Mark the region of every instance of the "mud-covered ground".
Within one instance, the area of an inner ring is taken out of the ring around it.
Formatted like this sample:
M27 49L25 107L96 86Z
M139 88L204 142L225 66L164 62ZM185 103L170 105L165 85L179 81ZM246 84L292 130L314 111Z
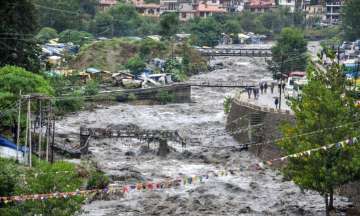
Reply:
M172 150L167 158L158 158L155 151L145 148L146 144L138 140L110 140L108 139L90 141L92 155L92 159L98 163L100 168L106 172L115 183L122 184L148 180L152 181L161 180L167 177L188 176L229 168L242 170L236 175L211 178L204 182L161 191L129 193L126 197L108 201L95 201L84 206L82 215L91 215L96 216L109 215L324 215L324 209L323 198L315 192L307 191L303 192L291 182L285 181L278 171L267 169L260 171L247 168L255 163L259 162L257 158L246 151L232 151L225 146L235 146L239 145L231 136L224 134L225 122L225 116L223 110L223 102L225 95L235 95L235 89L203 88L192 88L192 104L174 104L150 106L146 105L137 106L126 104L119 104L114 106L100 108L90 112L83 112L66 118L57 124L57 131L63 134L78 134L80 125L86 125L90 127L105 127L122 124L133 124L146 129L168 129L181 131L182 135L193 138L198 138L201 142L189 144L185 149L174 143L170 143ZM225 68L192 77L193 81L237 81L246 80L256 81L271 76L266 70L264 59L255 59L239 57L215 59L224 62ZM348 205L345 198L336 197L335 203L338 207ZM70 144L78 142L76 136L72 135L66 140ZM156 144L152 144L150 149L156 149Z

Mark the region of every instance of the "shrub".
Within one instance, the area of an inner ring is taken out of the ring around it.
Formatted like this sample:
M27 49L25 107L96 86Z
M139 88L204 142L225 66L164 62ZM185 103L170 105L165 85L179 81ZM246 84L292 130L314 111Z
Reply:
M224 109L224 113L227 114L229 113L231 108L231 104L233 100L233 98L229 96L226 96L223 103Z
M70 95L66 97L68 98L64 98L55 102L56 111L61 114L64 114L68 112L74 112L79 110L83 107L84 103L84 99L83 99L81 94L79 91L75 91Z
M129 60L125 66L126 68L130 70L133 75L137 76L141 74L145 68L146 66L145 62L137 55L129 59Z
M99 85L97 81L93 81L93 80L89 82L88 82L85 87L84 90L84 95L85 95L89 96L98 94L99 90Z
M127 98L129 101L133 101L137 100L137 97L134 93L130 93L127 97Z
M89 179L87 183L87 189L101 189L107 187L110 181L109 180L108 176L105 176L102 172L96 171L92 171L94 172L91 172Z

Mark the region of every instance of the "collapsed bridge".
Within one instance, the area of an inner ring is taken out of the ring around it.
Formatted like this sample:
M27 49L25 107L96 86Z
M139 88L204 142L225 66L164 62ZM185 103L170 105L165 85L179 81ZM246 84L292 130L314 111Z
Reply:
M181 136L177 130L152 130L142 129L135 125L131 124L127 125L122 125L112 126L105 128L90 128L83 126L80 127L80 146L84 146L82 154L88 154L89 141L92 137L93 139L116 138L133 138L141 140L145 140L148 144L152 142L159 142L158 155L162 156L166 156L169 152L168 141L171 141L180 144L183 148L186 147L187 140Z

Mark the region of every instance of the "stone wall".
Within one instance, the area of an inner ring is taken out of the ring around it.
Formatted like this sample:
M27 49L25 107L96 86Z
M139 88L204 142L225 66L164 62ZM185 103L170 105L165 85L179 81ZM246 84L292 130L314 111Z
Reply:
M241 102L237 100L233 100L231 107L230 112L227 118L226 130L234 132L233 137L240 143L256 143L267 142L281 137L282 135L279 128L284 122L294 123L296 118L288 112L280 112L274 109L270 109L253 105L248 103ZM274 143L270 142L266 144L250 147L250 151L254 153L259 157L265 160L274 158L279 156L280 152L277 146Z

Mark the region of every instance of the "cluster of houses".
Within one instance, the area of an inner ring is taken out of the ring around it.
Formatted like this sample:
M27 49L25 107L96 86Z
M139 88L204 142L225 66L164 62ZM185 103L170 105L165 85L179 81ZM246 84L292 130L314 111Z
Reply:
M139 13L145 16L159 17L162 13L171 12L177 12L179 15L179 19L185 21L195 17L207 17L215 14L234 13L244 11L248 11L260 13L271 10L278 7L287 7L292 13L297 9L304 11L306 14L307 18L313 17L317 17L324 23L331 24L335 24L339 22L341 13L341 8L346 0L304 0L300 1L296 0L219 0L159 0L159 3L147 3L143 0L127 0L128 2L133 4ZM101 10L105 10L117 4L117 0L99 0L99 7Z

